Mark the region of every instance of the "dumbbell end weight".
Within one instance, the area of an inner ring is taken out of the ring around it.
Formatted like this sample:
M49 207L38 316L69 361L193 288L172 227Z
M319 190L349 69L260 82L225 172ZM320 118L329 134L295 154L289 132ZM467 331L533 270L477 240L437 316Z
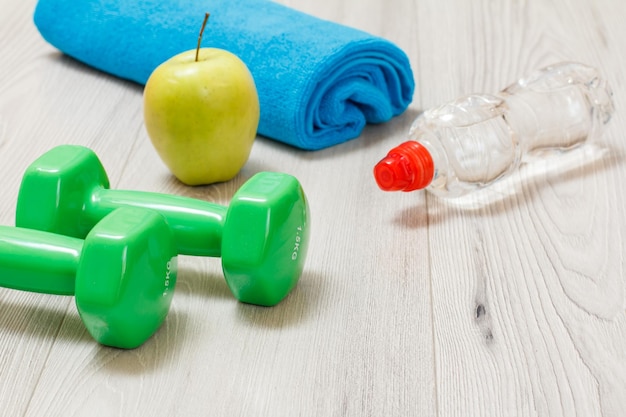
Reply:
M172 231L162 215L154 211L136 207L124 207L116 210L99 222L86 237L77 271L75 295L79 313L89 332L100 344L127 349L135 348L142 344L158 330L168 314L177 278L177 253Z
M224 274L229 287L238 300L255 305L272 306L283 300L296 285L302 273L307 255L310 225L308 201L301 185L295 177L281 173L261 172L252 177L236 192L231 201L225 223L222 240L222 265Z
M90 198L94 190L109 188L109 179L98 157L89 149L81 146L60 145L45 153L27 168L23 177L18 196L16 211L16 226L39 230L83 239L100 219L85 216L86 198Z

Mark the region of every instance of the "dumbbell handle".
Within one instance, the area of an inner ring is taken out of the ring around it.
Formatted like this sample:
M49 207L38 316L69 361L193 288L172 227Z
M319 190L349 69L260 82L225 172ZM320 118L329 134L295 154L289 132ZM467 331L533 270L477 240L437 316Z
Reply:
M0 286L15 289L34 292L64 295L73 295L75 290L75 281L78 264L83 245L83 240L75 238L34 230L4 226L0 226Z
M85 207L85 214L91 227L118 207L130 206L154 209L165 217L174 233L178 254L185 255L219 257L221 253L222 232L227 212L227 207L201 200L180 196L137 191L115 190L99 188L94 191Z

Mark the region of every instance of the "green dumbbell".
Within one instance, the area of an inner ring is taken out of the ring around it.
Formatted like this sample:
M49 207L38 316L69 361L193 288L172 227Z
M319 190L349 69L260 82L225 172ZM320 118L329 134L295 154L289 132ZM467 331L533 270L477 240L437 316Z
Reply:
M139 346L156 332L168 314L176 282L177 270L177 253L172 232L164 217L154 211L140 208L126 207L114 211L93 227L84 240L35 230L4 226L0 226L0 286L27 291L65 295L74 295L79 314L92 337L101 344L119 348L131 349Z
M16 216L16 226L52 232L80 238L84 237L98 221L115 209L124 206L144 207L158 211L166 218L173 231L179 254L188 255L221 257L224 276L231 291L242 302L267 306L275 305L289 293L299 280L305 261L309 231L308 204L300 183L292 176L280 173L262 172L255 175L237 191L228 207L186 197L136 191L110 190L108 177L98 157L88 148L71 145L63 145L52 149L37 159L26 171L19 191Z

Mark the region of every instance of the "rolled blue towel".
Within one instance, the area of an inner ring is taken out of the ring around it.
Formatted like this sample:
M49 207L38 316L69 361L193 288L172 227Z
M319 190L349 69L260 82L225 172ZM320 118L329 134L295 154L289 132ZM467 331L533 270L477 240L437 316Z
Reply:
M268 0L39 0L34 15L34 21L43 38L66 54L95 68L122 78L145 84L150 74L160 63L185 50L195 49L204 13L209 11L211 15L203 40L203 46L226 49L237 55L246 63L256 81L261 107L261 117L258 134L301 148L311 150L325 148L359 136L366 123L382 123L403 112L411 102L414 89L413 75L406 54L390 41L335 23L322 20Z

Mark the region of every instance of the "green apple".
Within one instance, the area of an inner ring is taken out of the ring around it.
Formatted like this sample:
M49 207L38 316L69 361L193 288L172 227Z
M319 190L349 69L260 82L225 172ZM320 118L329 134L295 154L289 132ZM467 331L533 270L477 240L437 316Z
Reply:
M144 90L144 119L147 132L159 156L174 175L185 184L192 185L208 184L230 180L240 171L247 161L255 138L260 116L260 105L254 80L246 65L234 54L222 49L212 48L197 48L174 56L157 67L149 77Z

